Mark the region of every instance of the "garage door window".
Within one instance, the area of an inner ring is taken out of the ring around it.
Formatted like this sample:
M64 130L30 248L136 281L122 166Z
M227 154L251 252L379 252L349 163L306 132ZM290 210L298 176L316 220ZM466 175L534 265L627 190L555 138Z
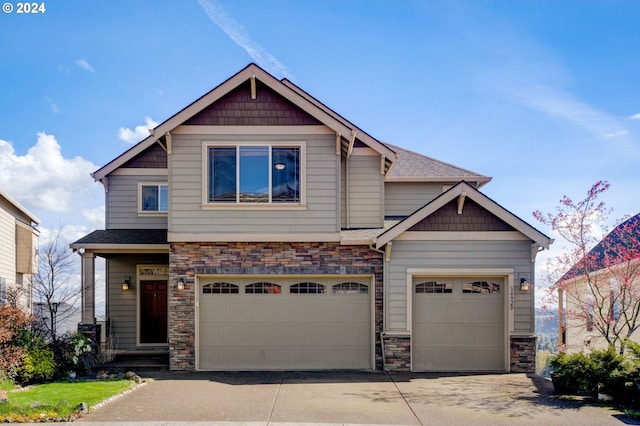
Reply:
M475 282L463 283L463 293L468 293L491 294L500 294L500 284L483 281L473 281Z
M451 283L439 283L435 281L430 281L426 282L422 282L415 285L415 294L445 294L452 293L453 288Z
M368 294L368 286L363 284L351 282L344 282L346 283L335 284L332 288L333 294Z
M203 294L239 294L239 287L233 284L224 282L215 282L217 283L212 283L204 285L202 289Z
M296 284L290 286L290 294L325 294L325 286L322 284L310 282L305 282Z
M250 284L245 287L245 294L281 294L281 286L276 284L265 282L259 282L257 283Z

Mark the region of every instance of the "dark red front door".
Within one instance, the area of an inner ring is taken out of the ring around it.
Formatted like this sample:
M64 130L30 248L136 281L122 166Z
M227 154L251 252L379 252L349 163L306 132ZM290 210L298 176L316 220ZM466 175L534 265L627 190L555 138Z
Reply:
M140 329L140 343L167 343L167 281L141 281L140 310L141 325Z

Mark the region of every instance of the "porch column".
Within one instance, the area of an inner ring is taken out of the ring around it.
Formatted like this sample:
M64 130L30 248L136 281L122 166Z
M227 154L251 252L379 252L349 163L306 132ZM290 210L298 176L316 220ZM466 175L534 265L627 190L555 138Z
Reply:
M95 324L95 257L94 253L89 253L85 252L81 254L81 322L83 324Z

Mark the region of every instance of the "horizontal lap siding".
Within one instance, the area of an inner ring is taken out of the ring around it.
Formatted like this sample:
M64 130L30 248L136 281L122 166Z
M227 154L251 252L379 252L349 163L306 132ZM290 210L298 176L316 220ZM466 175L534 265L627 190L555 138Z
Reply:
M139 282L136 282L137 264L149 264L168 265L168 255L119 255L107 260L107 317L110 322L111 332L114 337L113 345L119 350L136 348L137 322L137 307L138 301L137 296L139 289ZM121 285L125 277L131 277L130 291L122 291Z
M443 192L443 186L439 183L394 182L387 182L385 185L385 216L407 216L426 204Z
M359 156L354 155L350 159L348 164L349 182L349 228L372 228L383 226L382 205L384 201L383 186L383 177L380 173L380 157L367 155Z
M138 215L138 182L150 182L167 183L167 176L135 176L109 175L106 209L106 229L158 229L167 228L167 216L162 214L158 215Z
M171 166L170 217L169 221L171 232L192 232L209 233L213 232L270 233L281 233L336 232L338 228L337 195L337 161L335 153L335 140L334 136L318 135L278 135L244 137L235 135L224 136L176 135L173 139L173 152L170 158ZM230 142L257 141L266 143L286 141L297 142L306 142L306 208L302 210L282 210L256 209L240 206L236 209L202 209L203 175L202 142L215 140Z
M11 285L15 282L16 274L16 242L15 238L16 234L16 224L15 217L3 209L4 205L0 205L0 276L5 277L6 278L7 286Z
M434 241L430 242L394 241L391 260L387 265L386 299L388 303L385 313L388 331L405 331L407 327L406 319L407 305L407 268L459 268L463 269L476 268L514 268L516 281L520 273L525 273L532 278L533 268L529 241L468 241L464 242ZM533 332L533 289L525 293L515 289L515 314L514 332Z

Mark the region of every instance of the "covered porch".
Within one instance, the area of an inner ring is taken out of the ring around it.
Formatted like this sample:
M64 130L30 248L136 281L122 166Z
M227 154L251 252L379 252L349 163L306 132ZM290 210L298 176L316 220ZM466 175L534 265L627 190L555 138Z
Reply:
M81 256L81 319L77 331L88 336L104 348L117 352L168 348L168 309L169 247L166 229L117 229L115 230L97 230L74 242L69 246ZM98 321L96 317L96 302L102 295L96 295L96 261L98 257L105 259L104 281L105 321Z

